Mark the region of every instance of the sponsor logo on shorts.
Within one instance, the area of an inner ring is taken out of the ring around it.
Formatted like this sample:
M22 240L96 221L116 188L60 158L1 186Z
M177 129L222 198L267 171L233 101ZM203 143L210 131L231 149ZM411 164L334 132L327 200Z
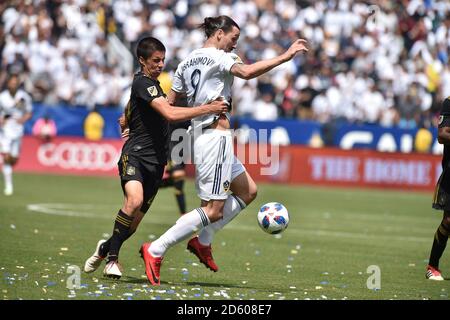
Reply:
M130 165L129 166L128 164L127 169L126 171L127 175L133 176L131 175L135 175L135 167L134 167Z

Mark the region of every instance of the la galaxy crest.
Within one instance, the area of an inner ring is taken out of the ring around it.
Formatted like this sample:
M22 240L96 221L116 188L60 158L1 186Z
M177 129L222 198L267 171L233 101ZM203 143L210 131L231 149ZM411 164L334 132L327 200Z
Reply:
M223 183L224 191L227 192L229 190L230 186L230 182L228 180Z

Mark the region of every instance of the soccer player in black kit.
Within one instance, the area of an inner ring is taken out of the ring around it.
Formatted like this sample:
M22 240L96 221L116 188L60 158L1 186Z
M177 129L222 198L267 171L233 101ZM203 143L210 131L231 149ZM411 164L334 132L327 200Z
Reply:
M124 203L115 220L112 235L109 240L99 240L94 253L85 263L84 271L88 273L95 271L100 265L103 259L107 258L107 263L103 272L105 276L117 279L122 276L122 269L118 261L119 251L124 241L128 239L135 231L143 217L150 207L159 187L167 160L168 143L169 139L168 123L187 120L201 115L222 113L228 110L227 104L223 101L219 100L194 108L187 108L171 106L161 88L157 79L163 70L165 58L165 47L157 38L147 37L139 41L136 52L141 68L139 72L134 75L131 92L130 100L125 113L126 122L129 128L129 137L122 149L122 153L118 165L124 197Z
M433 208L444 211L443 218L435 234L434 239L426 272L426 279L441 281L444 280L439 269L439 261L445 249L450 232L450 156L450 97L448 97L443 101L439 119L438 132L438 142L444 145L444 152L442 162L442 168L443 170L436 186L433 203Z

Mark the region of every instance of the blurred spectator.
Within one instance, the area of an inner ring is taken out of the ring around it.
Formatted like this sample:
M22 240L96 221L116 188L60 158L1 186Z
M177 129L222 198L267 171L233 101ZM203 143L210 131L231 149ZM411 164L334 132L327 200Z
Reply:
M427 128L421 127L417 132L415 137L414 146L415 151L421 153L429 153L431 149L433 141L433 138L431 133Z
M259 121L272 121L277 119L278 115L278 109L275 103L272 102L273 98L272 93L267 92L262 95L262 99L256 100L253 105L253 118Z
M241 26L241 41L236 53L247 63L276 55L297 37L308 39L309 52L257 79L250 84L243 81L235 81L234 111L236 115L253 116L253 107L258 95L271 94L277 109L277 116L294 118L315 119L322 122L341 120L359 123L376 123L384 126L419 127L423 121L431 121L439 111L438 102L450 94L450 2L445 0L421 1L376 1L377 11L369 17L370 2L359 0L319 1L213 0L192 1L186 0L117 0L113 1L57 0L13 0L0 3L0 51L1 61L0 86L5 80L5 70L16 69L27 79L26 87L35 101L53 104L61 102L85 106L90 110L95 106L121 106L126 98L133 74L124 74L123 60L115 38L119 39L131 52L137 40L144 35L151 35L166 40L167 75L171 76L176 65L194 48L201 46L203 36L196 27L205 17L223 14L232 16Z
M32 132L34 136L40 139L43 143L47 143L51 141L57 134L57 128L55 123L53 119L51 119L49 115L44 115L44 117L38 119L35 123L32 128Z
M96 141L101 140L103 136L104 120L100 113L98 112L96 108L89 112L89 113L85 119L84 124L84 132L85 138L89 140Z

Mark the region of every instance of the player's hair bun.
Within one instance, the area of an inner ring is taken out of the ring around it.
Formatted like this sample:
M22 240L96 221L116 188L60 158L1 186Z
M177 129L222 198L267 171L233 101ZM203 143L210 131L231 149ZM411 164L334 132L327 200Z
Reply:
M205 17L204 19L204 23L200 24L199 28L204 30L205 34L207 38L211 37L217 30L221 29L227 32L228 31L234 26L238 28L240 28L239 27L236 22L233 21L230 17L226 16L219 16L215 17Z

